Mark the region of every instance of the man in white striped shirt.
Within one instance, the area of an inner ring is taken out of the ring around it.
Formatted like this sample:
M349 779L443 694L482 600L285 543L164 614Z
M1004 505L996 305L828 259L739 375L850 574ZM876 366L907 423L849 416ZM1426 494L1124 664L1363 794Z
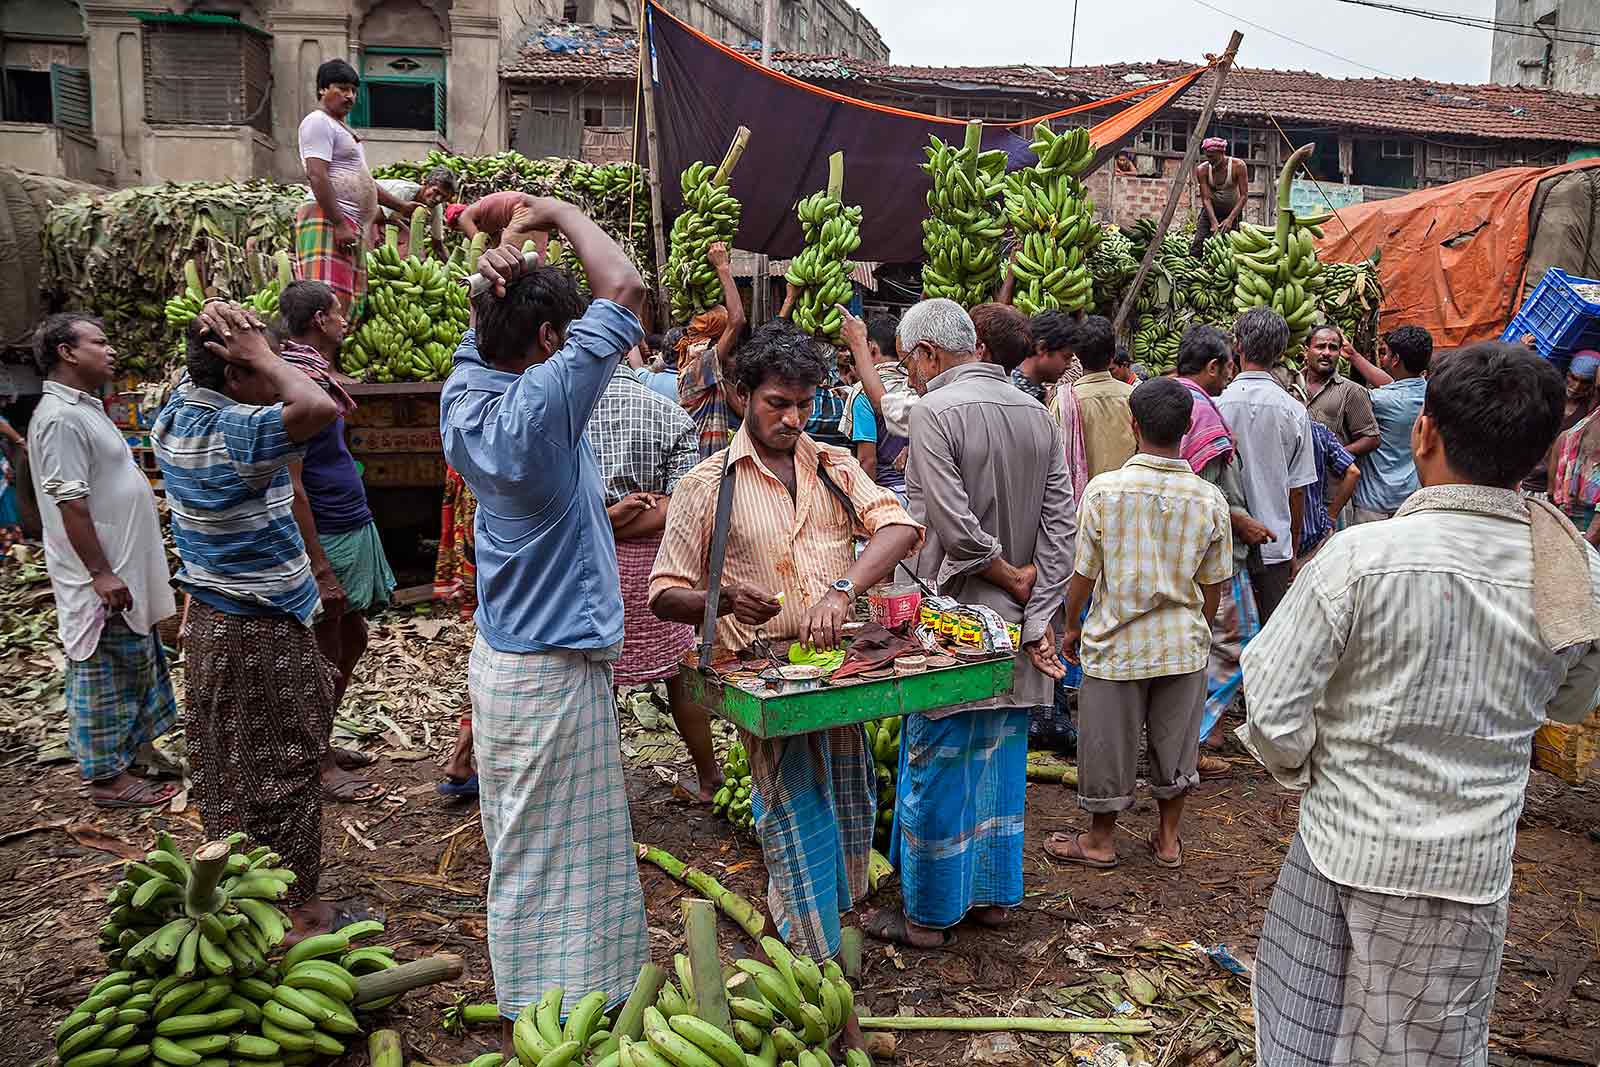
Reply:
M1415 1067L1485 1063L1489 1015L1506 932L1512 856L1535 730L1547 719L1579 722L1594 708L1600 681L1600 558L1548 504L1525 501L1516 488L1554 439L1563 411L1563 382L1550 364L1519 348L1492 341L1455 352L1437 366L1411 440L1421 485L1390 522L1351 528L1333 537L1299 574L1280 609L1242 655L1249 717L1238 736L1282 785L1304 791L1299 827L1277 885L1258 946L1254 993L1260 1061L1270 1067L1390 1062Z

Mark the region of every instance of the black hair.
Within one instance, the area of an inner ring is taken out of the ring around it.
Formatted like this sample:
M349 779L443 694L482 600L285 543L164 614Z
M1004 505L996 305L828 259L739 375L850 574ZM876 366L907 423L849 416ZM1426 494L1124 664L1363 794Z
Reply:
M1285 319L1273 309L1266 307L1256 307L1245 312L1236 322L1234 332L1243 360L1270 370L1277 365L1285 353L1289 344L1290 332Z
M787 320L775 319L755 329L738 350L735 357L734 380L736 385L752 393L770 378L776 378L786 383L818 386L831 379L831 367L822 347L808 334Z
M1179 444L1191 425L1193 400L1189 389L1173 378L1157 377L1144 382L1135 387L1129 398L1131 413L1145 442L1158 447L1169 448Z
M1433 341L1426 329L1415 325L1406 325L1390 330L1382 336L1392 353L1412 375L1420 375L1428 369L1433 351Z
M222 339L210 330L202 326L201 320L197 318L190 323L185 334L186 356L186 366L190 379L196 387L209 389L218 392L224 392L226 361L223 357L210 351L207 347L207 342L221 343Z
M666 366L676 369L678 362L678 345L686 331L685 327L675 326L667 330L663 338L662 356Z
M434 167L428 172L421 183L424 187L431 185L439 188L452 198L458 193L458 182L456 174L447 166L441 164Z
M63 312L48 316L35 331L33 342L34 358L39 374L47 377L60 362L59 349L60 345L75 346L78 342L77 330L80 323L104 330L101 320L85 313Z
M1422 414L1431 418L1441 437L1448 462L1456 472L1477 484L1514 488L1545 455L1560 429L1565 403L1564 377L1551 363L1517 345L1489 340L1455 351L1434 370L1429 379Z
M295 337L302 335L310 328L316 315L332 308L338 298L331 287L320 281L306 279L293 281L281 291L279 298L279 312L286 336Z
M869 341L876 344L881 352L893 358L897 353L896 336L898 321L893 315L879 314L867 319L866 326Z
M1204 324L1193 324L1186 329L1180 341L1175 368L1178 374L1188 376L1200 373L1215 359L1225 367L1232 361L1232 350L1227 334L1218 327Z
M1312 327L1306 338L1305 346L1309 349L1314 338L1320 333L1326 331L1331 331L1338 335L1341 345L1344 343L1344 334L1342 329L1334 323L1326 322Z
M353 66L344 59L335 58L325 61L318 67L316 77L316 87L319 94L332 85L341 84L357 85L361 82L359 75Z
M557 267L534 267L509 283L504 297L497 297L491 288L475 298L473 304L476 315L476 338L480 354L490 365L515 363L525 358L542 325L547 323L559 333L564 333L571 322L584 314L587 305L570 273Z
M1071 333L1071 346L1085 371L1092 372L1103 372L1109 368L1116 351L1116 339L1111 322L1103 316L1090 315L1078 322Z
M1129 351L1124 345L1117 344L1113 358L1112 365L1124 365L1131 366L1133 362Z
M1045 351L1055 351L1070 350L1073 345L1074 320L1070 316L1057 311L1050 310L1037 313L1030 319L1030 327L1034 346Z
M984 345L993 361L1009 374L1024 361L1035 354L1034 334L1029 319L1013 307L993 302L976 305L970 312L978 340Z
M647 334L644 340L644 345L652 352L661 352L663 343L663 337L660 333Z

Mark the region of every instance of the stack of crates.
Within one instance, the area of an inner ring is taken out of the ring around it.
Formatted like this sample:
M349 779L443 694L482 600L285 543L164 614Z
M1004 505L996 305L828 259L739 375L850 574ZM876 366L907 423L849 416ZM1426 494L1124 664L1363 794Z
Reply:
M1600 350L1600 281L1573 276L1558 268L1549 268L1502 335L1501 340L1516 343L1530 335L1534 338L1540 354L1564 372L1575 352L1592 349ZM1577 286L1594 286L1593 298L1577 291Z

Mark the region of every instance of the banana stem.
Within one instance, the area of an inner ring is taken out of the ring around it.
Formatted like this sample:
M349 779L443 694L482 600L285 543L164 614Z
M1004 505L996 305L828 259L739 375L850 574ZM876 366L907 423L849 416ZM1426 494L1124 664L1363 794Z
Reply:
M751 131L741 124L737 129L733 139L712 179L713 183L720 186L726 185L733 170L737 165L749 142Z
M278 280L281 288L286 287L294 281L292 260L287 252L279 250L274 257L276 263Z
M186 891L186 911L194 917L214 910L220 906L217 900L217 887L225 871L231 847L227 841L211 841L199 847L194 854L190 865L191 875Z
M834 199L842 202L842 189L844 178L844 155L842 151L838 151L829 156L829 175L827 189L828 194Z
M1296 167L1315 150L1315 143L1308 143L1297 148L1286 161L1279 178L1277 189L1278 198L1277 203L1278 207L1276 237L1276 248L1280 255L1286 253L1289 232L1293 224L1291 185Z
M711 901L734 921L754 940L758 941L765 927L765 921L757 907L746 898L724 887L713 877L697 868L688 865L661 849L640 844L638 848L638 859L655 865L676 880L687 885Z
M732 1036L732 1020L717 949L716 910L708 899L688 899L683 904L686 946L692 970L693 989L684 991L686 996L693 996L697 1016Z
M358 1006L425 986L452 980L461 976L464 969L461 957L451 954L442 954L420 959L385 970L361 976L356 979L357 992L352 1002L352 1006Z
M637 1041L643 1033L643 1013L646 1008L655 1004L658 996L668 977L664 969L652 963L646 963L642 967L633 990L620 1013L612 1030L612 1035L596 1052L597 1060L603 1059L618 1047L623 1036Z
M858 1020L862 1031L929 1031L983 1033L990 1032L1018 1032L1072 1034L1104 1034L1137 1035L1152 1033L1155 1025L1148 1020L1104 1018L1088 1018L920 1017L894 1016L890 1017L863 1017Z
M981 152L982 120L972 120L967 123L964 146L966 155L964 168L969 178L977 179L978 156Z
M403 1045L399 1034L391 1029L380 1029L371 1034L369 1040L369 1061L372 1067L401 1067L403 1060Z
M1026 770L1026 780L1032 782L1062 784L1076 787L1078 781L1078 770L1074 765L1037 762L1029 761Z

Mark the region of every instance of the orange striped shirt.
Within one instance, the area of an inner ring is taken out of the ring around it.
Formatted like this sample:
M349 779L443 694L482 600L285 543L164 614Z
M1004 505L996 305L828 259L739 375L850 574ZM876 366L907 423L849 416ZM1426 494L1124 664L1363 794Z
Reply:
M745 428L738 430L728 448L708 457L683 478L671 498L666 525L648 589L651 603L668 588L705 589L724 451L736 473L723 577L771 594L785 593L782 611L762 628L771 639L798 637L807 612L854 563L853 537L869 537L885 526L904 525L922 529L888 490L877 485L844 449L821 445L802 433L795 450L796 493L792 499L786 486L756 456ZM743 650L755 636L755 628L742 625L730 614L719 617L716 646L720 652ZM861 524L853 529L843 505L817 475L819 459L833 481L852 502Z

